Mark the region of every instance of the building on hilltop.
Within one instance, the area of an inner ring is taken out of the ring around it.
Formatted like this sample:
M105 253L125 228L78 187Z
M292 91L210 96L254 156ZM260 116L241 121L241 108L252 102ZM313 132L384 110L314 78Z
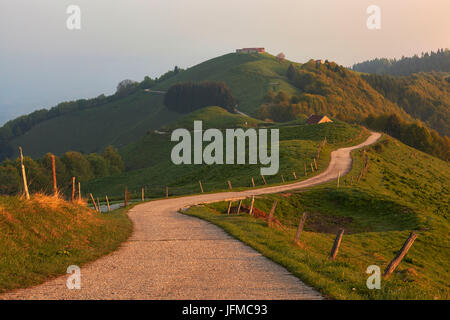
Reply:
M315 60L315 63L318 65L324 64L324 60L322 59L317 59L319 60Z
M265 48L243 48L241 49L236 49L236 53L243 53L247 54L252 53L263 53L265 52Z
M312 115L306 120L306 124L319 124L323 123L334 122L326 116L320 115Z

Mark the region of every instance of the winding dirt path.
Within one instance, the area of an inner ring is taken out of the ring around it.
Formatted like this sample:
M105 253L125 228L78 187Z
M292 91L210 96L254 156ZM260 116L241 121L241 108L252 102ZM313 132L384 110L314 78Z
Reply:
M324 172L307 180L287 185L270 187L262 189L190 196L173 199L153 201L139 205L130 210L129 215L134 223L134 232L130 239L122 245L120 249L81 268L81 290L69 290L66 286L67 276L62 276L31 288L18 290L2 295L0 299L322 299L321 295L315 290L307 286L281 266L264 257L253 249L230 237L221 229L205 221L178 213L178 209L201 203L219 201L227 199L279 192L317 185L337 178L340 170L342 176L350 170L352 162L350 151L374 143L382 135L373 132L364 143L332 152L330 164Z

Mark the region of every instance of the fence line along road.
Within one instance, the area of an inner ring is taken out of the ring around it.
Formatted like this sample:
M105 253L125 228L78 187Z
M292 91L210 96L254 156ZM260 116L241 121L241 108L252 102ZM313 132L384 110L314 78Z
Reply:
M322 173L307 180L290 184L240 192L228 192L198 195L153 201L139 205L130 210L129 215L134 223L134 231L130 239L123 244L120 249L81 268L81 290L69 290L66 286L67 275L56 278L36 287L14 291L0 296L0 299L322 299L321 295L315 290L305 284L282 267L266 258L254 250L229 236L221 229L205 221L178 213L179 209L202 203L280 192L293 189L308 187L336 179L340 171L343 176L350 170L352 161L350 151L369 145L377 141L381 135L373 132L366 141L356 146L339 149L331 153L331 160L327 169Z

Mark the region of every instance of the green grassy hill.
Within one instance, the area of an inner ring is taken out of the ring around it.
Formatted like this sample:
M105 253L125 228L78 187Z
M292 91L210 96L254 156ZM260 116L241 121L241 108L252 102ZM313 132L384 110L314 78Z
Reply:
M264 96L269 89L282 90L292 94L299 92L296 88L292 86L286 76L286 70L291 62L287 60L280 62L273 56L269 54L238 54L232 53L215 58L188 69L181 73L156 86L154 90L166 90L172 85L177 83L189 81L202 81L206 80L217 81L224 81L230 88L233 94L239 101L238 109L243 112L256 117L256 111L263 101Z
M340 188L336 188L336 181L308 189L258 197L255 201L255 207L268 213L274 200L279 200L274 216L286 227L287 232L267 228L266 221L254 219L246 214L235 216L226 216L226 202L191 208L187 213L215 223L231 234L280 264L328 297L339 299L435 299L446 300L450 298L448 261L450 261L450 213L449 200L450 170L448 163L411 148L386 135L380 142L367 148L365 153L357 149L353 154L354 161L352 171L341 180ZM418 237L406 256L391 277L381 281L381 290L369 290L366 286L366 268L371 265L379 266L382 273L412 231L417 233ZM344 237L335 263L328 258L338 228L345 228ZM300 247L292 243L302 212L308 213ZM369 160L368 170L357 184L357 180L367 156ZM249 199L244 204L249 205Z
M71 113L51 119L39 124L24 134L12 140L12 147L16 151L18 146L22 146L26 154L35 158L40 157L48 151L58 155L70 150L86 153L99 152L109 145L114 145L118 147L122 147L141 136L151 129L155 129L178 118L179 114L172 112L163 106L163 96L141 91L135 94L122 99L93 108Z
M163 127L162 130L170 131L179 128L185 128L191 130L193 130L194 121L199 120L203 121L203 128L214 128L221 129L243 127L257 127L266 123L251 117L240 114L233 114L220 107L206 107L188 114L169 124Z
M171 150L176 143L170 141L170 133L150 132L138 141L121 149L121 154L127 166L127 172L106 178L93 180L83 186L84 193L92 192L102 198L106 195L110 197L122 197L126 186L136 197L140 196L141 188L145 186L147 195L154 197L165 196L165 187L169 186L170 195L192 194L200 191L198 181L201 179L205 192L227 190L227 181L230 180L234 188L251 187L251 176L257 185L261 185L263 181L260 175L260 165L217 165L213 166L203 165L174 165L171 160ZM297 173L297 179L304 179L304 165L307 164L308 177L312 174L310 165L320 144L326 136L328 143L322 151L320 159L318 163L319 171L327 167L331 151L343 145L354 144L366 138L368 134L364 129L356 125L350 125L339 121L320 125L299 125L281 126L277 124L266 124L253 120L241 115L235 115L217 107L203 108L196 112L195 119L202 119L204 128L213 127L245 127L245 120L248 126L268 126L268 128L280 128L280 170L278 175L265 178L269 184L282 183L281 174L287 182L293 180L293 170ZM177 127L191 126L192 115L187 115L171 125ZM220 113L221 117L210 117L211 113Z
M157 129L179 118L180 114L167 110L163 104L163 94L148 92L142 90L128 97L85 110L77 111L42 122L10 142L16 156L18 146L22 146L28 156L40 157L47 152L58 154L71 150L80 151L87 153L100 151L110 144L121 147L140 138L149 130ZM285 91L293 93L297 90L290 85L284 75L289 63L285 62L278 62L275 57L268 54L258 55L254 54L246 55L228 54L223 56L210 60L181 72L177 75L157 84L152 90L166 90L172 85L178 82L212 80L224 81L228 84L239 101L239 110L251 114L259 107L267 90L274 86Z
M239 54L231 53L207 61L158 82L151 90L164 92L174 84L187 81L197 81L212 80L223 81L230 87L233 94L239 101L237 109L253 117L259 118L259 109L268 91L284 91L289 95L305 97L304 102L308 104L298 116L303 117L314 111L344 117L350 114L355 115L352 119L359 119L370 112L377 114L388 110L401 111L396 105L387 101L374 89L352 71L346 71L347 76L336 78L333 72L322 68L309 72L313 76L310 80L312 85L325 79L333 91L333 99L329 99L319 93L315 94L305 92L298 88L287 78L286 73L291 62L287 60L279 61L269 54ZM24 132L19 132L10 142L15 157L18 146L22 146L26 154L36 158L48 152L59 154L71 150L87 153L100 151L110 144L121 147L137 140L148 131L160 128L179 118L180 114L167 110L163 104L163 93L139 91L125 98L103 99L97 106L94 102L90 108L75 108L71 112L40 122ZM339 112L334 112L335 103L340 106ZM346 86L346 77L351 80L352 85ZM304 69L300 64L293 63L297 68ZM4 143L0 133L0 146ZM331 104L322 104L326 100Z
M177 120L161 128L161 130L155 130L147 132L147 134L137 141L122 148L120 152L126 165L126 170L132 170L139 169L170 161L170 154L174 143L170 142L170 134L172 129L179 128L185 128L189 130L193 130L194 120L201 120L204 129L211 128L217 128L221 129L230 128L245 127L247 122L247 127L254 127L264 124L264 122L245 116L237 114L233 114L220 107L207 107L183 116Z

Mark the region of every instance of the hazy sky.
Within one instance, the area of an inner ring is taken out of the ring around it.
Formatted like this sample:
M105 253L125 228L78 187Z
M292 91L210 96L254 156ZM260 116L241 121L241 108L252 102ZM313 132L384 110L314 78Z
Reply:
M240 47L263 46L273 55L283 51L288 59L301 62L314 58L328 59L349 66L356 62L378 57L399 57L450 46L450 0L225 0L0 0L0 124L13 117L43 107L48 108L62 101L113 93L118 82L127 78L140 81L145 75L158 76L176 65L185 68L216 56L231 52ZM370 30L366 27L367 9L371 4L381 7L381 30ZM78 5L81 9L81 30L68 30L66 25L68 5Z

